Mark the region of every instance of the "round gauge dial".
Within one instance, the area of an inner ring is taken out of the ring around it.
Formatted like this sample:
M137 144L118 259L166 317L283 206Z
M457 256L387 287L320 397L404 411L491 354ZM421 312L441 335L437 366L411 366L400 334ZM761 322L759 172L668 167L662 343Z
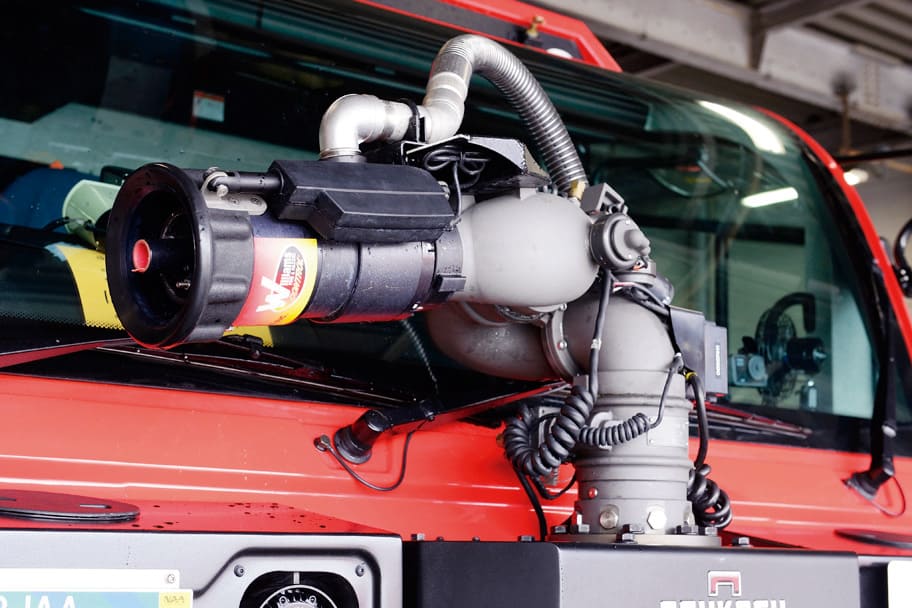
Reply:
M261 604L259 608L338 608L334 601L324 592L313 586L302 584L285 586L274 592Z

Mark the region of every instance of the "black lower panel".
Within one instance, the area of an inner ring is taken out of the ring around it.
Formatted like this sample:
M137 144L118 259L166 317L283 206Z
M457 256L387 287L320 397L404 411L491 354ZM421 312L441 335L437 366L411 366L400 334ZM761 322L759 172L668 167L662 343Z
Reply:
M638 546L602 546L540 543L405 542L405 608L449 607L498 608L521 605L525 608L643 607L662 608L782 608L800 606L826 606L832 608L857 608L862 605L857 555L785 550L746 548L703 549Z

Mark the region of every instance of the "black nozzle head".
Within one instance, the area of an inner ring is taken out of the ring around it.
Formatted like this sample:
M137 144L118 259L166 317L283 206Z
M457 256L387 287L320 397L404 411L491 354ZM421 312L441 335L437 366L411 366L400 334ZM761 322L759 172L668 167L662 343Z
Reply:
M109 287L115 310L128 333L141 344L166 348L185 342L218 340L237 317L246 299L253 270L253 238L248 216L242 212L209 209L198 185L187 172L168 164L156 163L143 166L128 177L118 193L107 225L106 264Z

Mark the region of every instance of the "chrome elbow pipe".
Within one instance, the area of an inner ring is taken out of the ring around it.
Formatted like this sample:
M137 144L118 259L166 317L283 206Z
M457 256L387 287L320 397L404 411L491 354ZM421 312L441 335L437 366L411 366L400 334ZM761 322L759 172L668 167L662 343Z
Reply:
M588 185L583 166L564 124L547 95L532 74L513 54L497 43L477 35L462 35L449 40L440 50L432 66L423 103L416 108L424 123L425 142L431 143L445 139L457 133L462 123L469 83L474 72L483 76L501 91L516 111L530 133L535 150L540 154L560 193L568 195L574 183ZM384 101L370 95L350 95L338 99L324 115L320 130L320 158L357 158L360 154L360 145L369 141L400 141L407 133L413 114L408 104Z
M362 144L377 141L397 141L403 139L407 132L412 115L412 111L409 106L403 103L382 100L373 95L361 94L350 94L337 99L327 110L322 118L319 133L320 159L356 160L361 158L360 149Z

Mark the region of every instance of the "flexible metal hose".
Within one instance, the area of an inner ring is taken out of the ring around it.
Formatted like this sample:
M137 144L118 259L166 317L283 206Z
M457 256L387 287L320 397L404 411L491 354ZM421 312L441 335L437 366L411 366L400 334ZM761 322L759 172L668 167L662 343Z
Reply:
M588 184L583 166L568 132L559 115L544 90L528 69L509 51L492 40L476 35L461 35L446 42L439 52L433 64L423 105L429 115L428 140L435 141L455 134L461 123L468 84L473 72L483 76L500 90L520 116L560 193L567 194L575 181Z

